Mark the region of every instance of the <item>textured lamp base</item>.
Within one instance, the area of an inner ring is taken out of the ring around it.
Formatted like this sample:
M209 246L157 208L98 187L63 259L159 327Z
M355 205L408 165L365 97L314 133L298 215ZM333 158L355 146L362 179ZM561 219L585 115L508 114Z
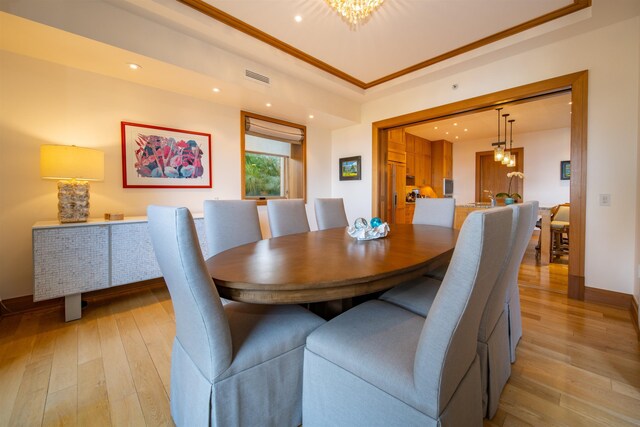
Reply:
M58 206L58 220L62 223L86 222L89 215L89 183L85 181L69 180L71 181L58 181L58 197L59 201Z

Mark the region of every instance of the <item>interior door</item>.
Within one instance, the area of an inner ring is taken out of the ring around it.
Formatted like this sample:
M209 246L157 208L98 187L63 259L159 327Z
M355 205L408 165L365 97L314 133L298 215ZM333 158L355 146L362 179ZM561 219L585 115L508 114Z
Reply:
M476 153L476 194L475 201L489 203L490 200L485 190L491 191L493 195L502 192L507 192L509 187L509 179L506 174L513 171L523 172L524 160L524 148L514 148L512 152L516 158L516 166L511 168L504 165L494 160L494 154L493 150ZM523 190L523 179L514 178L512 182L511 191L518 193L524 197Z

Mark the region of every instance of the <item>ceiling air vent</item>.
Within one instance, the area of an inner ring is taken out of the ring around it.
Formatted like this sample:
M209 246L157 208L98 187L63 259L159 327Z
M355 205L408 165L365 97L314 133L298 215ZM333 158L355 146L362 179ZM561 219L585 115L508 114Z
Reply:
M270 78L268 77L255 72L248 69L245 69L245 77L251 80L262 84L269 85L270 85Z

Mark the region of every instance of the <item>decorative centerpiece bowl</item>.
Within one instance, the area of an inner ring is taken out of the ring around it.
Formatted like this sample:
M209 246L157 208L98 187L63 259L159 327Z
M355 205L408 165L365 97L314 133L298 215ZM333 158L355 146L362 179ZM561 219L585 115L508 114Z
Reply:
M371 219L370 225L364 218L357 218L353 226L349 226L347 229L347 233L352 237L358 240L372 240L386 237L390 230L389 226L386 222L382 222L378 217Z

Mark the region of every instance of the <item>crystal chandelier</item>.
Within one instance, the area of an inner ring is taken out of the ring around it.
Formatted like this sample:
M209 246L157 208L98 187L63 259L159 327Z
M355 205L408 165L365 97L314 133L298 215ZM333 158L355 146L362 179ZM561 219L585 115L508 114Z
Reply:
M381 5L385 0L326 0L326 2L348 22L353 27L365 21L373 11Z

